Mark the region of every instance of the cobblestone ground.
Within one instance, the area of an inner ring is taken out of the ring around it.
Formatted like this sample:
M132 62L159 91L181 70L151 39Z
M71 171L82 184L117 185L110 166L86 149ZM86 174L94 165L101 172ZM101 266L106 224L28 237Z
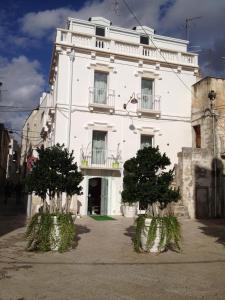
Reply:
M63 300L82 299L86 300L93 299L122 299L126 300L143 299L225 299L225 220L207 221L200 221L182 220L183 235L182 252L178 253L170 251L158 255L146 254L137 254L133 251L131 239L133 232L133 220L120 217L115 221L96 221L87 217L77 220L78 244L76 248L64 254L54 253L33 253L25 251L25 242L23 236L25 228L21 224L22 216L15 218L9 216L6 222L6 217L0 219L0 228L14 221L15 225L10 233L2 228L2 232L8 232L0 237L0 300L27 300L40 299Z

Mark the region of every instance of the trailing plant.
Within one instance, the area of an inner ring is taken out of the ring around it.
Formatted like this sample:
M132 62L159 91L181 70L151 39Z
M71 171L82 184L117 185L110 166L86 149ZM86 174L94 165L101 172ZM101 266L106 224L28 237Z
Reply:
M58 251L63 252L69 249L74 241L75 233L75 228L71 214L64 214L56 213L52 214L48 213L38 213L33 216L28 226L26 231L25 236L28 242L27 245L27 250L32 251L50 251L56 245L58 245ZM58 228L59 228L59 237L56 237L54 232L55 228L54 221L54 216L56 216Z
M146 250L149 251L153 245L157 234L157 230L159 230L159 235L160 239L159 244L159 250L163 249L164 247L169 248L180 250L181 232L181 228L179 222L175 216L165 216L161 217L157 216L158 217L151 217L151 223L148 230L147 237ZM149 217L145 215L139 215L136 221L136 232L134 240L134 249L137 253L141 251L141 235L145 227L145 219Z

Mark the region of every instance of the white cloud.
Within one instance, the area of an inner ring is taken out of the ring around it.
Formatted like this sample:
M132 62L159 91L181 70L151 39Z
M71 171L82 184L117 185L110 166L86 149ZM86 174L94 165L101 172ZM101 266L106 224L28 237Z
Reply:
M3 74L1 80L3 83L2 89L3 89L0 105L18 106L25 107L33 107L37 105L39 101L40 92L43 90L44 84L44 78L40 71L40 64L36 61L31 61L24 56L20 56L16 58L14 58L10 61L0 57L0 74ZM6 113L0 113L1 122L5 122L14 128L21 128L24 122L26 115L24 114L4 112Z
M57 27L64 27L67 19L67 17L74 17L82 19L87 19L92 16L101 16L111 20L114 25L118 25L128 27L132 27L138 24L137 23L133 16L132 17L122 1L119 2L118 10L117 11L113 0L106 0L104 1L94 1L88 2L78 11L65 8L59 8L51 10L47 10L38 12L31 12L25 15L21 20L21 26L23 33L28 34L29 36L37 38L48 37L49 31L53 30ZM161 4L165 3L165 0L155 0L150 2L149 0L142 0L138 1L131 0L133 1L128 1L130 5L137 15L145 25L154 26L152 25L157 25L157 21L159 9Z

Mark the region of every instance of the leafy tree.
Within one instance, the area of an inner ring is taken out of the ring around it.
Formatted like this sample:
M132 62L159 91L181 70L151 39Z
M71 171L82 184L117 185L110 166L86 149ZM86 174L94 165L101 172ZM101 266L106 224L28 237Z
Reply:
M46 206L46 197L48 194L50 201L50 211L58 210L58 211L62 209L62 193L65 192L66 194L66 211L70 207L70 203L72 195L76 194L80 195L82 191L82 187L79 185L83 178L82 174L78 170L77 164L74 160L73 151L69 153L68 149L64 148L64 145L57 144L53 146L48 148L41 147L37 149L38 154L38 158L35 162L34 166L32 170L28 175L26 179L26 185L28 192L33 192L42 198L45 204L44 207ZM57 195L57 203L56 208L54 204Z
M173 189L171 185L173 178L173 170L166 171L166 168L170 165L170 161L166 154L161 154L158 147L145 147L137 152L136 156L126 161L124 165L124 173L122 197L122 201L126 203L133 203L138 202L146 207L151 207L154 203L159 202L160 209L164 209L168 203L179 200L179 190Z

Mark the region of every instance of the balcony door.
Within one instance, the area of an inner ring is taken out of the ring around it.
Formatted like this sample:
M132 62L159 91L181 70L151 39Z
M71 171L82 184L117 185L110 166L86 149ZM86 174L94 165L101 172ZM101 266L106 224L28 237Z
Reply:
M107 104L107 86L108 74L103 72L95 71L94 76L94 103L103 104Z
M99 164L101 165L106 163L107 147L107 132L101 131L93 131L92 144L92 164Z
M151 135L141 135L141 141L140 146L141 146L140 148L142 149L146 147L152 147L153 145L153 136Z
M152 109L153 107L153 80L149 79L142 78L141 83L141 108L146 109Z

